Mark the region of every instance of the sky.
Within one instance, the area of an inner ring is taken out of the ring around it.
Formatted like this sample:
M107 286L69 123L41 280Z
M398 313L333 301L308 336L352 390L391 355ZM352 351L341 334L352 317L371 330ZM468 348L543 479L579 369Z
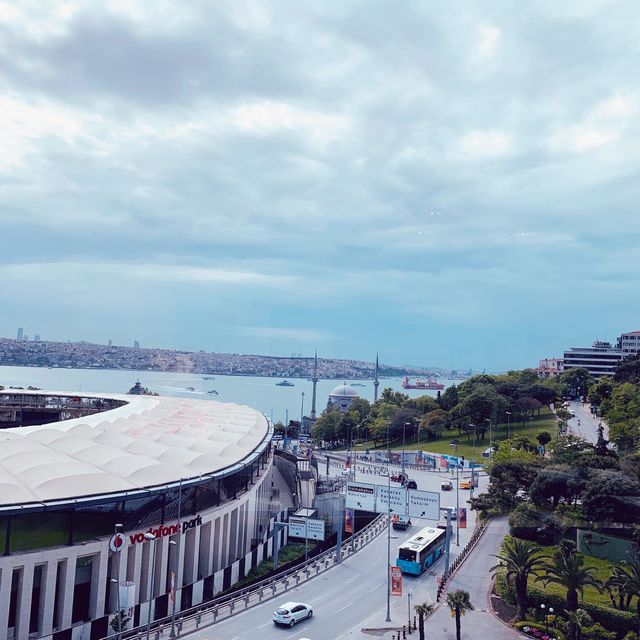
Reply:
M377 351L383 363L495 371L536 366L539 358L561 356L564 349L640 329L640 181L639 106L640 15L636 2L590 0L383 2L375 0L277 1L47 0L0 1L0 335L14 338L18 327L49 340L77 340L180 349L282 355L298 354L373 360Z

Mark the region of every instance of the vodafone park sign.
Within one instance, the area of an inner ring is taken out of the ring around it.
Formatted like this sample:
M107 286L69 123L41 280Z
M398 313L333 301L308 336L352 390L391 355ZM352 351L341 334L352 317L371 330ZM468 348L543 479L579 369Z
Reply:
M127 537L129 538L129 544L134 545L145 541L145 535L149 533L157 539L178 534L183 535L189 530L202 525L202 516L198 515L189 520L179 521L172 524L160 525L156 527L151 527L145 531L128 534L127 536L121 533L116 533L110 538L109 545L111 551L118 552L125 546Z

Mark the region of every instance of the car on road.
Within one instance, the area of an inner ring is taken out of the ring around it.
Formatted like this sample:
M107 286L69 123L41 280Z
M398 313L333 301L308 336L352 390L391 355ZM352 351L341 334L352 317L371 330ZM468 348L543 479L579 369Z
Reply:
M274 624L286 625L292 627L298 622L305 619L309 619L313 616L313 612L311 606L305 603L291 602L286 602L277 608L273 615L273 620Z
M400 530L406 530L412 523L408 516L402 515L394 515L392 521L392 528Z
M453 488L453 483L450 481L443 481L441 484L441 490L446 491L451 491Z
M411 479L407 479L403 484L404 487L408 489L417 489L417 483L415 480Z
M473 485L471 480L462 480L459 485L460 490L461 489L471 489Z
M401 473L397 473L399 474L392 474L391 477L391 481L403 483L406 479L405 475Z

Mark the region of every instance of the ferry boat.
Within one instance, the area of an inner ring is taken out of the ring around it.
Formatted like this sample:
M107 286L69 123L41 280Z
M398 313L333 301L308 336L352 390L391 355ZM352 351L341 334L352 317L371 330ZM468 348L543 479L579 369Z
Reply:
M415 383L411 383L407 377L405 377L402 383L402 387L405 389L435 390L441 390L445 388L444 384L437 382L437 380L433 378L430 378L426 380L421 380L417 379Z
M217 390L214 389L206 391L207 395L213 395L218 396L219 394L219 392Z
M280 382L276 383L276 386L288 387L292 387L295 386L294 383L290 382L287 380L283 380Z

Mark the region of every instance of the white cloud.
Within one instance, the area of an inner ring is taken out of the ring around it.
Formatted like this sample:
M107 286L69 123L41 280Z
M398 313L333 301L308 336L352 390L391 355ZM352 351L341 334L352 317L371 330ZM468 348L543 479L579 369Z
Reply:
M461 137L458 143L459 150L462 154L473 157L498 157L503 156L509 153L511 149L511 141L509 135L502 131L495 129L489 130L477 130L469 132Z
M483 25L478 29L477 36L477 42L475 50L475 60L483 62L493 57L499 44L501 36L501 31L498 27L491 25Z

